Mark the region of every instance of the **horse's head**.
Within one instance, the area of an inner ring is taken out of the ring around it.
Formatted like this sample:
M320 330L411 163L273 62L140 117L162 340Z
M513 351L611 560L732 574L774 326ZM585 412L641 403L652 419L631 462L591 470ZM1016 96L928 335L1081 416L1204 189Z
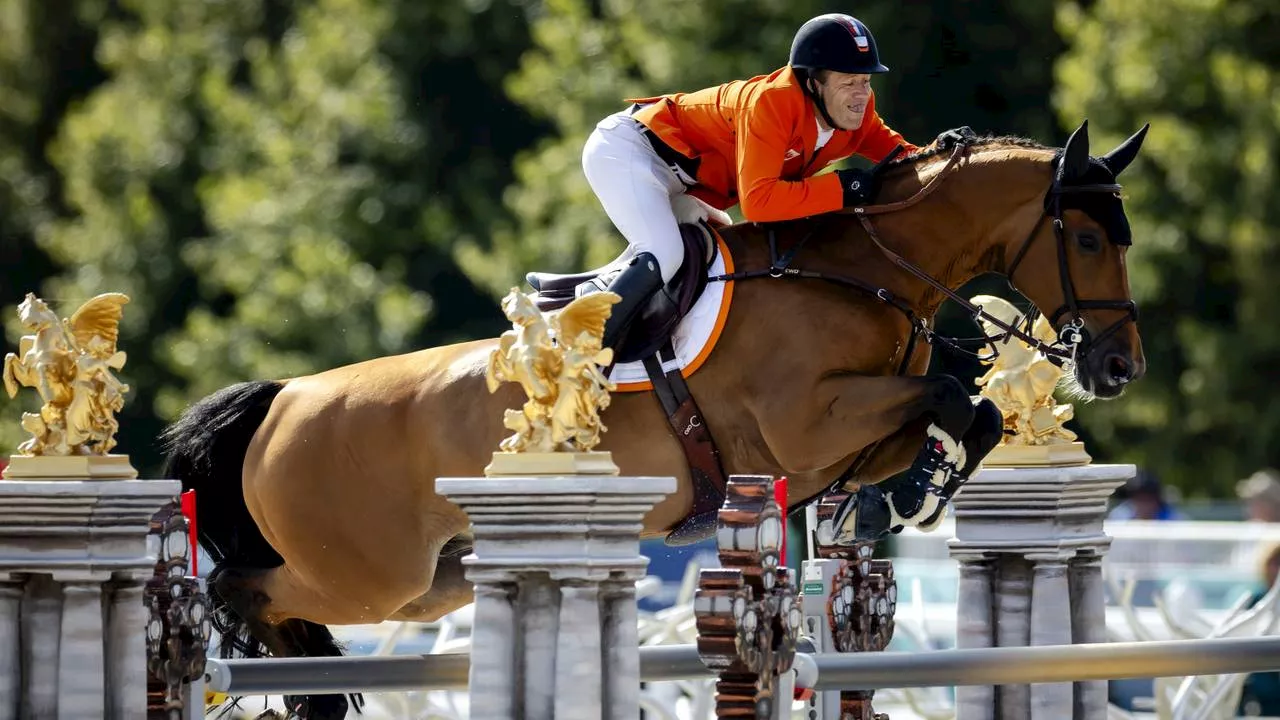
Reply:
M1090 157L1086 120L1071 136L1062 151L1053 159L1053 182L1045 196L1043 216L1030 235L1013 241L1006 249L1006 274L1013 285L1037 306L1057 332L1063 346L1073 351L1075 379L1085 393L1105 398L1118 396L1126 385L1145 374L1145 361L1136 324L1137 310L1130 293L1125 256L1132 239L1116 178L1136 156L1147 131L1146 126L1103 157Z
M42 330L57 324L59 320L56 314L41 300L32 293L28 293L18 308L18 313L20 321L25 328L31 331Z

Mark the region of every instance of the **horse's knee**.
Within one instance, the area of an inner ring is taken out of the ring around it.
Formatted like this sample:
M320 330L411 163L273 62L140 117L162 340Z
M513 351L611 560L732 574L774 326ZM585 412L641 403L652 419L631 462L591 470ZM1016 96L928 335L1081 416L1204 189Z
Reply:
M948 375L939 375L930 378L932 384L930 392L925 395L922 413L931 416L936 424L945 432L953 438L961 438L973 422L975 415L975 407L966 388L956 377Z

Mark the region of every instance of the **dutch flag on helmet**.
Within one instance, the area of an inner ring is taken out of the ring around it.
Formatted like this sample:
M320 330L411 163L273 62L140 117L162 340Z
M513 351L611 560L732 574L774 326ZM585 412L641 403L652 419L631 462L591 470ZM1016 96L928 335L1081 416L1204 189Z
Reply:
M860 52L869 52L869 42L866 33L863 29L859 21L847 15L839 15L837 21L849 31L855 42L855 44Z

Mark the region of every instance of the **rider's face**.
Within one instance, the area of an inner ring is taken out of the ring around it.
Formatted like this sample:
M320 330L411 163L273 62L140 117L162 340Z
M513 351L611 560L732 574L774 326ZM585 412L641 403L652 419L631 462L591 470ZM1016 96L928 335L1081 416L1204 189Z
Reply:
M852 130L861 126L871 93L870 74L846 74L832 71L827 73L820 83L818 92L825 102L827 110L835 124L841 129Z

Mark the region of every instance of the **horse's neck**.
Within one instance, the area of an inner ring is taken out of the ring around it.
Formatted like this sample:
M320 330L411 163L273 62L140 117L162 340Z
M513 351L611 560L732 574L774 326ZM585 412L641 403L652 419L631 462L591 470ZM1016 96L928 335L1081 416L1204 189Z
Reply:
M1038 217L1040 202L1049 183L1050 151L994 146L975 148L935 189L915 206L897 212L871 217L881 241L952 291L983 273L1003 270L1008 248L1025 237ZM884 202L900 201L914 195L947 163L944 156L921 168L918 175L909 172L887 181ZM916 278L904 278L905 286L898 291L923 317L932 317L947 296Z

